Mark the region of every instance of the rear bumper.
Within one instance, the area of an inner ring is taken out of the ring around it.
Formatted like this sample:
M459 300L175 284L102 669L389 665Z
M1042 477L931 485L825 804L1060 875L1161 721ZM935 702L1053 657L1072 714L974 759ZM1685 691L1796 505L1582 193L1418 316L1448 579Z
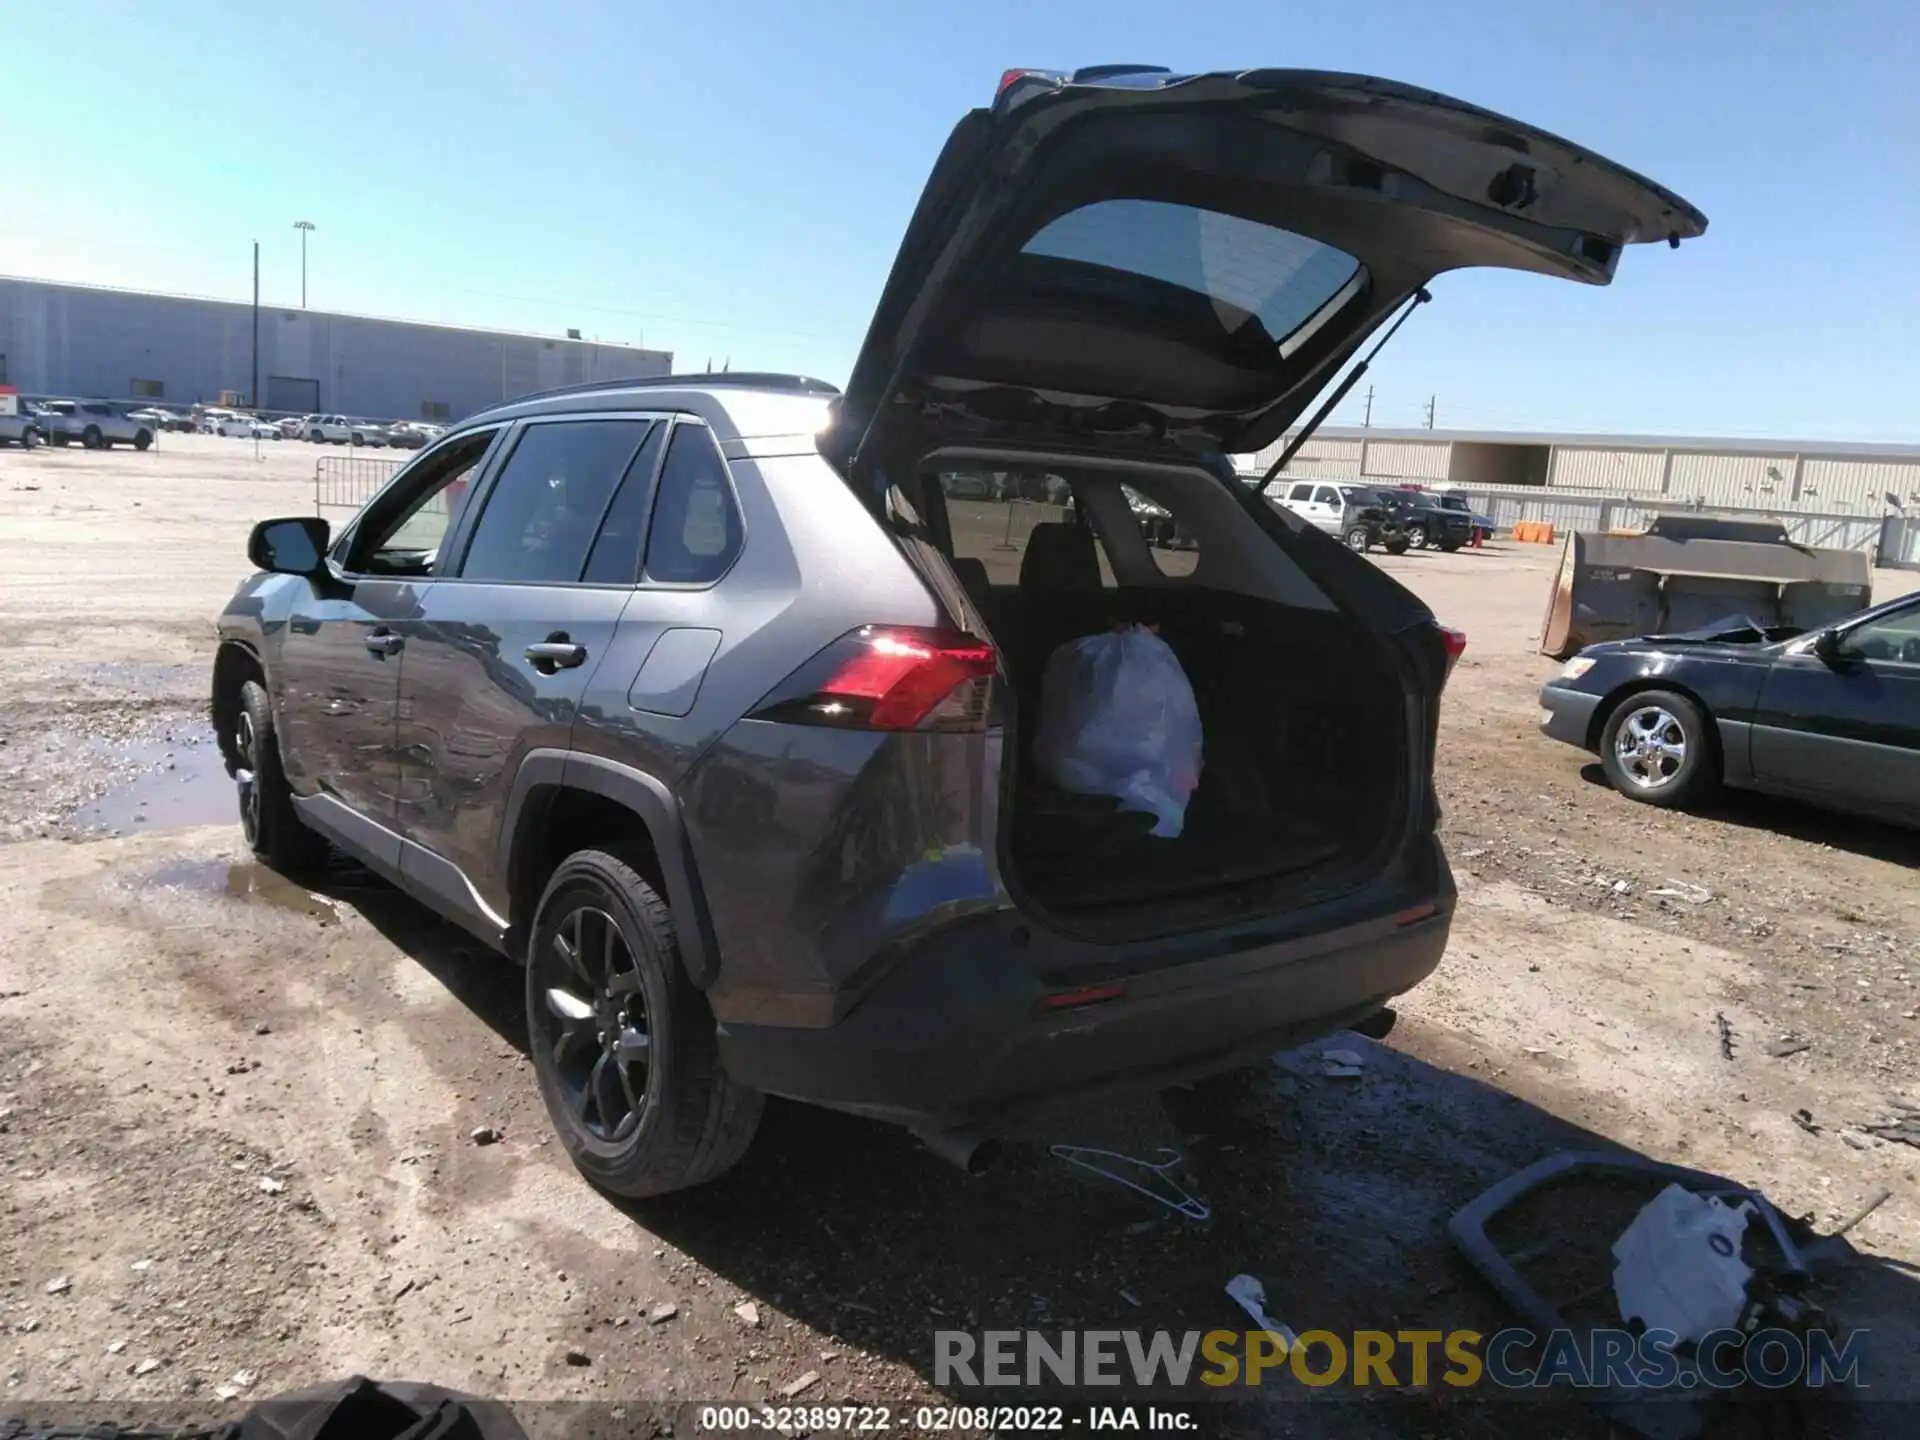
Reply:
M1594 714L1602 697L1571 689L1550 681L1540 690L1539 701L1543 711L1540 722L1541 732L1552 739L1583 749L1590 749L1588 739Z
M958 926L933 939L898 967L841 1022L821 1029L722 1024L719 1044L730 1075L753 1088L921 1129L1014 1128L1037 1114L1111 1092L1146 1091L1257 1060L1360 1020L1431 974L1444 954L1454 901L1450 881L1433 916L1404 926L1385 916L1333 935L1279 943L1134 977L1122 996L1070 1009L1041 1009L1048 993L1001 927L988 920Z

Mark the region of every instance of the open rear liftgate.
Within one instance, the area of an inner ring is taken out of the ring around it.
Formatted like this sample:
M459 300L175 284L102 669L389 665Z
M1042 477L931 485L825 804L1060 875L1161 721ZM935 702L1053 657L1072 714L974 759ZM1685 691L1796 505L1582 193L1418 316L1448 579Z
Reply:
M1549 600L1540 643L1542 653L1561 660L1598 641L1686 631L1734 616L1747 616L1765 625L1816 629L1864 608L1871 602L1870 557L1859 551L1809 548L1791 542L1780 522L1725 519L1702 515L1662 515L1642 534L1575 532L1568 537Z

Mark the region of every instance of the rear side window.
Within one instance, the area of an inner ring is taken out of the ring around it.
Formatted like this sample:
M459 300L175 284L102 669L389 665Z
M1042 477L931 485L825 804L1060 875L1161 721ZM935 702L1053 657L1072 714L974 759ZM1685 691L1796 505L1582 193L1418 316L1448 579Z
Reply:
M651 426L646 420L582 420L528 425L521 436L486 501L460 572L465 579L527 583L565 583L579 580L616 488Z
M725 462L710 431L703 425L683 423L674 426L663 468L647 542L645 574L649 581L672 584L705 584L718 580L734 562L741 544L742 528Z
M667 427L655 424L637 452L606 513L581 578L587 583L629 586L637 582L640 565L642 540L660 446Z
M1296 484L1288 495L1289 500L1298 503L1304 503L1311 500L1313 487L1307 484Z

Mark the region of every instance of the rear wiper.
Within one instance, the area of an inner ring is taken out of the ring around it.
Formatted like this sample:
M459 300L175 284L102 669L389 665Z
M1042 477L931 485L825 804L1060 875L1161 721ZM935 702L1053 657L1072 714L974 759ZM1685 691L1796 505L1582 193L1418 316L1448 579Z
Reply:
M1371 362L1417 307L1431 299L1431 294L1424 287L1417 290L1406 307L1361 361L1342 381L1261 478L1258 488L1264 489L1312 436L1368 369Z

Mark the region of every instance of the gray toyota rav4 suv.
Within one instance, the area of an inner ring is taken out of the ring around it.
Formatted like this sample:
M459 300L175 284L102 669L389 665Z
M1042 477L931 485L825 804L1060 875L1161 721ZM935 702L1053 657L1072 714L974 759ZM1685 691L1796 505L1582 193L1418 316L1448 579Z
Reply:
M311 517L263 521L248 544L258 570L223 613L211 704L253 849L291 871L335 844L524 967L531 1056L554 1124L580 1169L609 1191L654 1194L710 1179L741 1157L769 1093L899 1122L962 1162L1041 1108L1115 1088L1163 1086L1372 1018L1440 962L1454 904L1432 780L1438 704L1461 639L1365 559L1266 503L1222 461L1280 438L1372 334L1447 269L1493 265L1604 285L1627 243L1697 236L1704 217L1661 187L1543 131L1426 91L1365 77L1278 70L1186 76L1111 67L1073 75L1010 71L991 106L964 117L935 165L845 392L796 377L705 376L590 385L537 395L464 421L420 453L337 535ZM1147 834L1153 818L1051 787L1030 756L1046 659L1062 642L1132 622L1157 626L1192 681L1204 727L1204 771L1177 839ZM1181 548L1157 546L1132 518L1140 497L1174 516Z

